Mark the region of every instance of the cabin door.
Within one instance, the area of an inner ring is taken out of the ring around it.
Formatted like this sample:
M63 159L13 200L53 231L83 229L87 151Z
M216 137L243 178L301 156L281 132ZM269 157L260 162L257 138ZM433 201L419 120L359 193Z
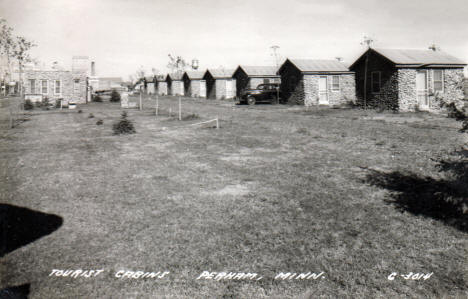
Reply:
M321 76L319 77L318 88L319 104L321 104L328 105L329 103L328 99L327 86L327 76Z
M205 80L201 80L200 83L200 92L199 96L202 97L206 97L206 82Z
M418 104L419 108L424 109L428 109L429 107L428 89L427 86L427 71L425 70L419 70L418 72L417 70L416 81L416 91Z
M232 98L233 90L234 90L233 86L234 82L233 80L226 80L226 93L225 98L228 99Z

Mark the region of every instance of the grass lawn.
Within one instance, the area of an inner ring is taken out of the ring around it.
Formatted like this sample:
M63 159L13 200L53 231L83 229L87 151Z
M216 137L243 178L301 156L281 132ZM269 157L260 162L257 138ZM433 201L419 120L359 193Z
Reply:
M42 228L30 242L9 248L0 263L0 289L29 284L31 298L404 298L461 298L468 293L466 223L457 215L439 214L435 211L416 210L403 201L418 197L421 179L427 188L451 179L437 167L437 158L455 150L465 141L455 120L423 113L407 114L378 113L371 111L274 105L245 106L226 101L183 99L183 112L188 120L180 121L168 115L168 110L177 111L177 100L165 96L159 100L161 114L155 117L155 99L144 99L144 110L127 109L137 133L132 135L112 135L112 125L122 113L119 104L105 102L82 105L76 110L34 110L27 113L29 119L9 131L6 108L0 106L0 202L19 213L15 207L29 208L23 219L24 230ZM203 271L259 273L261 280L196 280ZM51 269L105 269L98 277L50 277ZM121 270L154 272L170 271L165 278L116 278L115 273ZM274 280L279 272L323 273L323 278L304 280ZM392 273L434 273L428 280L406 280L398 275L393 281L386 278ZM221 127L188 125L217 117ZM415 184L401 188L402 181Z

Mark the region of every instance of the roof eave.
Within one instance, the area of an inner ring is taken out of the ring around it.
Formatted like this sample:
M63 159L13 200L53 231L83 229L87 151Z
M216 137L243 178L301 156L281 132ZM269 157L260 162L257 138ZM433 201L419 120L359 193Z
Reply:
M356 72L352 71L302 71L303 74L353 74Z
M396 64L395 67L400 68L415 68L432 67L451 68L462 68L467 66L467 64L443 64L431 63L429 64Z
M278 78L281 76L279 75L248 75L248 77L259 78L269 77L274 78Z

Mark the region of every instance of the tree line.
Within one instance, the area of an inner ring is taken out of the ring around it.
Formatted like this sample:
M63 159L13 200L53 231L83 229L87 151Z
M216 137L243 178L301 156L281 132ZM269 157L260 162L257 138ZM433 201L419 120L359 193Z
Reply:
M7 83L11 81L13 72L12 67L15 61L17 63L19 76L18 80L20 96L23 91L22 81L22 77L25 64L31 61L29 53L32 47L36 46L34 43L23 36L15 35L13 29L4 18L0 18L0 55L2 56L1 71L3 95L6 95L8 86Z

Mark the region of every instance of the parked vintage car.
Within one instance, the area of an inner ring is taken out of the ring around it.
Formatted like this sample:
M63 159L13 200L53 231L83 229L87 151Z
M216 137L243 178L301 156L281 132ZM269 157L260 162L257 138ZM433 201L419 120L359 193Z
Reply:
M264 102L277 103L281 99L280 84L278 83L263 83L265 84L260 84L254 89L247 89L242 92L240 102L250 104L248 105L253 105L258 102Z

